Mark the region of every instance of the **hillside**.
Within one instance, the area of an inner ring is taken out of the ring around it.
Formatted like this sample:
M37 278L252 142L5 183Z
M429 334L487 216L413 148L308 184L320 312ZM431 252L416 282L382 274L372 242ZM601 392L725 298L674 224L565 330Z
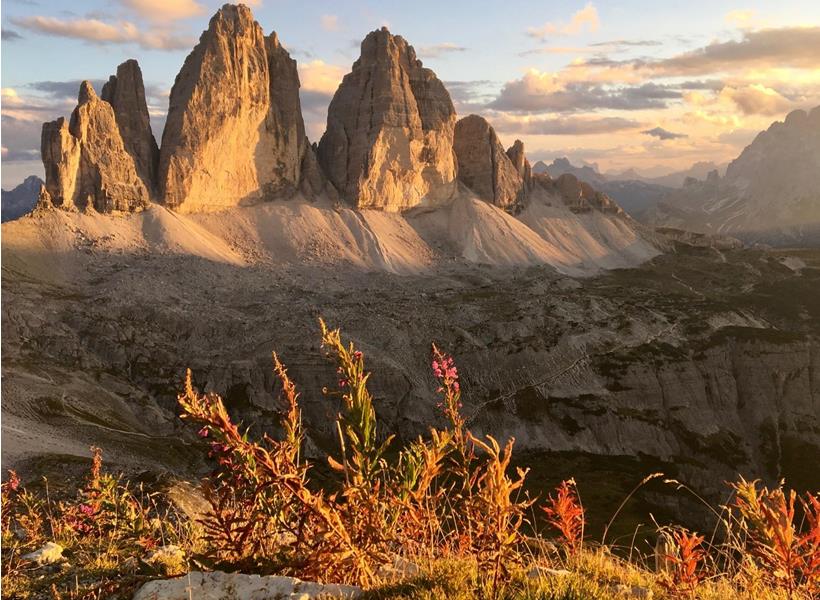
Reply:
M760 242L778 245L816 245L820 237L820 106L809 111L798 110L789 114L783 122L775 122L765 131L760 133L729 166L724 178L714 177L704 182L695 182L668 196L646 218L652 224L734 236L749 242Z

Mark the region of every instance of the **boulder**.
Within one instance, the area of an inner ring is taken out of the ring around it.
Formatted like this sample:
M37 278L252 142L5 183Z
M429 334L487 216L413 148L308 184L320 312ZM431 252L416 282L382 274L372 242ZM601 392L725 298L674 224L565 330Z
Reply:
M502 208L509 208L522 200L525 194L524 181L518 170L505 151L494 130L484 118L477 115L470 115L458 121L455 128L454 147L458 163L459 179L480 198Z
M119 65L116 74L111 76L101 90L101 98L111 104L126 151L133 157L137 172L147 189L152 192L155 188L157 163L159 158L159 150L152 132L141 70L137 61L130 59Z
M133 600L189 600L193 598L200 600L218 600L256 598L260 599L305 600L314 598L337 599L348 599L360 597L362 589L353 586L304 582L294 577L249 575L238 573L210 572L192 572L177 578L151 581L143 585L134 595Z
M22 559L33 562L39 566L54 564L63 562L65 559L63 555L64 550L62 546L53 542L47 542L44 546L33 552L23 555Z
M99 98L88 81L83 81L80 87L77 105L68 124L63 117L43 125L41 150L46 176L46 188L53 204L65 208L93 208L100 212L127 211L141 210L149 204L149 191L138 174L134 159L126 149L118 127L112 106Z
M431 70L424 67L407 41L383 28L367 35L361 45L361 55L340 85L329 106L326 131L318 144L318 159L330 181L346 201L359 208L376 208L396 212L416 205L426 199L433 202L449 198L456 189L456 163L453 151L453 138L456 116L450 96L442 83Z
M211 210L293 195L299 187L303 158L308 149L299 100L299 81L296 66L274 32L267 38L247 6L225 4L212 18L207 29L185 61L171 91L169 111L161 145L158 178L160 196L169 207L186 212Z

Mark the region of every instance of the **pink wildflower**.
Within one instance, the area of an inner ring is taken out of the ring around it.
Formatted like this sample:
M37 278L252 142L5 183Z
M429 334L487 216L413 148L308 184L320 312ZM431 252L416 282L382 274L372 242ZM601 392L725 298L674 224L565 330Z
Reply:
M209 433L208 427L204 425L198 432L198 436L203 438L208 437Z

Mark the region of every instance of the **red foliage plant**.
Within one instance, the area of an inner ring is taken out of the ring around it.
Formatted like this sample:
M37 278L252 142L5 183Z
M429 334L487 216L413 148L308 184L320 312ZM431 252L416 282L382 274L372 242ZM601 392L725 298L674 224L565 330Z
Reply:
M581 548L585 523L584 511L579 499L574 479L562 481L556 490L555 497L551 493L548 498L547 504L541 508L546 513L548 522L559 531L564 542L570 554L574 554Z

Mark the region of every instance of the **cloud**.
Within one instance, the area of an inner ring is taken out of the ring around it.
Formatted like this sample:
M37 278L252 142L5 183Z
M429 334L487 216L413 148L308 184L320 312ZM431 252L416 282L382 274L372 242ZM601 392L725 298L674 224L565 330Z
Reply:
M343 67L327 63L320 60L309 61L298 65L300 81L300 101L308 138L315 140L320 137L325 128L327 111L330 102L347 70Z
M76 99L82 80L70 80L66 81L38 81L27 84L26 87L37 91L42 92L55 99L72 98ZM99 93L107 80L92 80L91 83L95 90Z
M777 91L761 84L754 84L749 86L737 87L727 86L722 89L719 95L719 99L727 99L733 102L745 115L780 115L788 111L792 106L791 102Z
M189 49L196 41L192 38L178 36L172 33L160 30L142 32L133 22L121 21L113 24L96 19L64 19L42 16L33 16L13 19L13 23L28 30L47 35L83 40L95 44L136 44L144 49L153 50L172 50Z
M493 120L493 126L498 132L531 135L593 135L635 129L641 127L641 123L634 120L617 117L589 118L572 116L555 118L547 117L525 117L505 115Z
M199 16L206 14L206 7L194 0L120 0L124 7L145 20L157 23L164 23Z
M817 50L820 46L820 25L810 27L790 27L749 31L744 31L742 39L723 42L714 42L699 49L666 59L641 64L656 74L671 76L721 72L744 67L759 69L766 67L787 67L811 69L820 68L820 54Z
M526 33L531 37L538 38L543 40L550 36L567 36L576 35L580 33L585 29L590 32L597 31L600 25L600 22L597 10L590 2L584 8L574 13L568 23L558 23L548 22L540 27L529 28Z
M651 136L655 137L661 140L668 140L684 138L689 137L685 134L675 133L660 127L656 127L654 128L642 131L641 133Z
M23 36L13 30L9 29L2 28L0 31L2 37L2 41L14 41L18 40L23 39Z
M595 48L600 47L606 47L615 49L622 48L643 47L660 46L664 44L656 40L626 40L621 39L617 40L613 40L589 44L589 47Z
M315 60L308 62L298 65L301 88L311 91L318 91L333 94L336 90L347 71L344 67L327 63L321 60Z
M417 52L418 56L425 58L437 58L445 54L454 53L458 53L466 51L466 47L459 46L453 43L446 42L434 45L418 47Z
M332 32L333 31L339 31L340 28L338 15L325 14L320 17L320 25L323 30Z
M570 112L600 109L635 110L667 107L668 102L682 97L682 92L674 87L649 82L639 86L605 86L582 82L564 82L556 74L544 73L532 68L520 79L507 82L499 92L499 96L487 105L495 110L521 112Z
M0 120L0 126L3 142L3 152L2 157L4 161L19 161L36 159L40 157L40 140L43 120L33 121L16 118L7 114L3 114ZM5 93L3 99L5 104Z
M756 17L756 10L745 10L739 9L737 10L733 10L725 15L725 20L727 23L736 27L743 28L751 26Z

